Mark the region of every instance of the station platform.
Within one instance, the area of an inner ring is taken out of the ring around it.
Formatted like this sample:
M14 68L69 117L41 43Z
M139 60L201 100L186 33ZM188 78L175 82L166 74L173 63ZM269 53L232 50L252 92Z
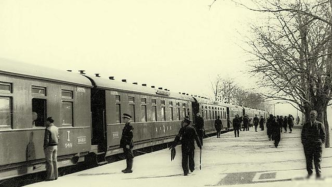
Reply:
M170 150L166 149L159 151L139 156L134 158L134 162L133 173L128 174L124 174L120 171L125 168L125 160L120 161L64 176L55 181L41 182L28 185L30 187L91 187L129 186L142 187L170 187L223 186L262 186L266 187L275 186L282 186L286 187L293 186L331 186L332 182L332 148L323 148L322 174L323 180L316 180L314 174L311 179L305 179L307 174L305 164L305 159L302 145L300 139L300 128L295 128L292 133L282 133L281 141L279 147L275 148L272 141L269 141L265 131L254 132L254 128L250 128L250 131L240 131L240 137L235 137L232 131L221 135L221 138L211 137L204 139L204 145L202 151L201 171L200 168L200 151L198 147L195 152L195 161L196 167L195 171L184 177L181 165L181 147L177 145L175 160L171 161Z

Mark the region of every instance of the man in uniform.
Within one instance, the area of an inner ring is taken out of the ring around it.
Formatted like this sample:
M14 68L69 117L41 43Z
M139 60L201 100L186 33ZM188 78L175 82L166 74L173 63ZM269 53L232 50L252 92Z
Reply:
M217 132L217 138L220 138L220 135L222 127L222 120L221 122L220 117L219 115L215 121L215 128Z
M288 119L288 123L290 132L288 133L292 133L292 129L294 125L294 119L292 115L290 114L289 113Z
M239 131L241 123L239 117L239 116L240 115L236 114L234 119L233 120L233 125L235 137L239 137Z
M125 125L122 132L122 136L120 142L120 148L123 148L123 151L126 158L126 165L127 165L126 169L122 170L123 173L132 173L133 162L133 158L134 158L132 147L133 149L133 129L134 129L130 124L131 115L124 113L123 116L123 120L125 124Z
M316 172L316 177L319 178L321 177L321 168L320 163L322 159L322 146L325 142L325 129L324 125L320 122L316 120L317 116L317 111L313 110L310 113L310 121L305 123L302 129L301 135L301 139L304 149L305 156L306 160L306 166L308 174L307 178L311 178L310 177L313 173L313 168L312 161L314 161L315 168Z
M59 137L58 128L53 124L54 120L53 121L52 117L48 117L46 121L47 126L45 130L44 139L44 150L46 161L46 172L47 176L46 177L46 181L55 180L57 180L58 176L57 157L57 147L59 139Z
M188 116L186 116L184 122L183 126L179 131L178 135L176 136L174 141L170 149L174 148L177 145L181 137L182 149L182 166L184 174L184 176L188 176L189 170L192 172L195 170L194 153L195 147L194 142L196 139L197 146L201 149L202 147L196 131L195 128L190 125L191 121L190 121ZM189 162L189 169L188 168L188 160Z
M203 146L203 142L204 132L205 131L204 128L204 120L200 115L200 113L197 113L196 119L196 123L195 125L196 131L198 135L202 146Z
M253 120L253 121L255 128L255 132L257 132L257 128L259 123L259 118L257 116L257 114L256 114Z

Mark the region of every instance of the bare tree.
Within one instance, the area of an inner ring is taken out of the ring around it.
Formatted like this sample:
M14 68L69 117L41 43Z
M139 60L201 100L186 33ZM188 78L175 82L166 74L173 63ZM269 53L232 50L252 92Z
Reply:
M260 26L253 26L252 30L256 37L248 42L251 48L250 53L254 55L256 59L252 72L262 77L262 86L271 88L271 93L265 95L266 97L281 100L289 101L293 106L301 111L306 115L306 119L309 119L309 112L314 109L318 112L318 119L324 122L327 135L326 147L330 147L329 130L329 125L327 121L327 107L331 98L332 84L331 86L332 63L332 19L331 14L332 4L332 0L326 1L318 0L314 2L306 2L299 0L289 3L283 3L279 0L271 0L269 1L255 1L259 8L256 9L250 8L251 10L270 13L271 18L266 25Z

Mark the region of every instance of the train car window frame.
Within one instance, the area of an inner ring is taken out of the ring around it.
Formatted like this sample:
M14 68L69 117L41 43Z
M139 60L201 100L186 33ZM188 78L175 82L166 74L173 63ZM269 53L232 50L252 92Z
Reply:
M72 101L62 101L61 110L61 119L62 117L61 121L62 121L61 125L64 126L74 126L74 102ZM67 110L65 113L64 107L63 109L64 104L69 104L71 105L71 109L69 113L68 112ZM71 122L70 123L66 123L65 120L67 118L66 122L67 121ZM69 114L70 114L68 118L67 115Z
M170 120L173 121L174 119L174 108L172 107L170 107Z
M71 90L62 90L61 93L61 97L64 99L73 99L74 97L74 92Z
M2 93L7 94L12 93L13 89L12 91L12 83L0 82L0 93ZM9 89L4 89L7 88Z
M132 122L136 122L136 111L135 104L129 104L129 113L132 117L131 120Z
M131 103L135 103L135 97L133 96L128 96L128 102Z
M141 105L141 117L140 115L141 119L140 121L143 122L147 122L147 106L145 105Z
M115 100L116 102L120 102L121 100L121 96L119 95L115 95Z
M0 115L0 129L5 129L14 127L13 126L13 99L12 97L4 96L0 96L0 103L1 105L1 100L5 100L9 102L8 103L7 114L4 115ZM7 121L7 123L6 124L2 124L3 122L1 121ZM2 111L2 107L0 104L0 111ZM6 116L7 117L2 119L2 116L5 116L6 115ZM0 114L2 113L4 112L0 112ZM5 105L4 107L6 107ZM6 111L6 108L5 109Z
M118 103L117 101L115 108L116 106L115 113L116 117L115 122L116 123L120 124L122 122L121 113L121 105L119 100Z
M178 115L178 120L181 120L181 109L179 108L177 108L177 112L178 114L177 117Z
M34 86L34 84L31 88L31 93L34 95L43 96L47 96L47 87L38 86ZM38 90L38 92L34 92L36 91Z
M161 117L161 121L167 121L166 110L166 100L161 100L160 103L161 103L160 108Z
M157 113L157 106L155 105L154 104L151 108L151 113L152 121L155 122L158 120Z

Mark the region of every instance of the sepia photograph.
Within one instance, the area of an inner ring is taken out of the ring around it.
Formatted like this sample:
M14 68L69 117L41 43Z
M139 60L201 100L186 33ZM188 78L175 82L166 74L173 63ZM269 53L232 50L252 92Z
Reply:
M331 146L332 100L332 0L0 0L0 187L132 187L204 187L208 186L269 187L326 187L332 185L332 151Z

